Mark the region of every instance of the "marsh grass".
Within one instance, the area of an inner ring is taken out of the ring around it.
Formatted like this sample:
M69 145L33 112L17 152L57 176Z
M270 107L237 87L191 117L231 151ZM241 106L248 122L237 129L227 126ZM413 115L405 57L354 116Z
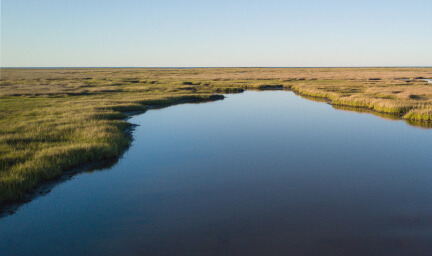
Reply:
M421 77L432 78L432 68L426 68L303 69L225 68L202 69L105 69L1 69L0 106L0 204L19 200L45 180L49 180L60 176L65 170L76 167L84 163L117 157L130 141L125 131L129 125L124 119L127 111L145 111L149 106L174 104L188 100L201 101L210 100L215 93L234 93L246 90L275 89L290 89L304 96L320 99L330 103L337 108L364 109L404 118L414 125L428 126L432 119L432 85L416 78Z

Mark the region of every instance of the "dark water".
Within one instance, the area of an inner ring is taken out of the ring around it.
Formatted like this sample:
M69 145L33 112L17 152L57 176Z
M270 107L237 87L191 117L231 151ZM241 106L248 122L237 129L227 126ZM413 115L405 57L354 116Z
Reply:
M48 195L41 197L22 207L16 214L0 219L0 255L345 255L432 255L432 130L411 127L402 121L388 121L372 115L336 110L329 105L303 99L290 92L276 91L272 92L248 92L229 96L223 101L201 104L188 104L150 111L131 120L140 125L135 132L133 145L115 166L106 170L78 175L54 188Z

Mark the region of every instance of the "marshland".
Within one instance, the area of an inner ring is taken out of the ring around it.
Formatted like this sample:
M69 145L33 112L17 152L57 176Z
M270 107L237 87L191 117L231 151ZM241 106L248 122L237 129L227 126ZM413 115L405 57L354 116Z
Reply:
M63 171L87 162L117 157L130 141L123 131L130 125L124 119L129 111L145 111L149 106L174 104L183 100L208 100L215 94L240 92L250 89L289 89L301 95L328 99L333 106L345 106L368 109L381 113L394 115L414 125L429 126L432 119L432 85L423 79L432 78L432 68L315 68L311 69L255 68L152 69L1 69L1 116L0 203L4 204L25 198L26 193L37 187L41 182L60 176Z
M79 223L88 221L102 240L86 237L83 247L75 246L74 253L84 253L86 246L100 252L151 253L155 255L170 255L178 249L186 254L198 251L210 256L219 249L229 255L239 253L280 252L289 248L298 253L315 253L324 249L330 254L336 250L351 253L352 247L370 255L389 252L392 248L418 253L430 251L430 202L432 195L427 181L431 179L432 129L432 85L425 79L432 79L432 68L99 68L16 69L2 68L1 72L0 169L0 202L5 210L13 203L34 199L11 216L3 215L3 226L0 238L12 241L14 236L27 232L37 237L50 220L65 226L66 234L53 227L37 241L40 254L56 254L64 250L52 248L46 243L60 234L70 240L61 245L71 247L88 230ZM53 187L53 191L42 197L32 197L39 187L79 167L85 170L88 163L106 162L121 157L117 164L101 172L79 174L70 180ZM8 253L7 248L25 255L30 246L0 247L0 252ZM26 218L42 218L37 221L20 222ZM123 237L119 243L113 243L116 235ZM352 232L350 238L343 237L350 228ZM312 229L303 230L296 222ZM246 250L241 244L255 245ZM140 244L141 239L155 242ZM63 224L66 215L71 224Z

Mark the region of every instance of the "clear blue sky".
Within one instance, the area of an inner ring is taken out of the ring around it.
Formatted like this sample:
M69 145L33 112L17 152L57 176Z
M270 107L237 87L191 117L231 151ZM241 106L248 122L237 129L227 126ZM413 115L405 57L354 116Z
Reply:
M80 0L1 0L1 66L6 67L130 66L151 67L198 66L283 66L291 67L302 66L432 66L432 0L367 0L359 1L325 0L280 1L276 0L258 1L249 0L187 1L172 1L156 0L148 1L128 0L106 1Z

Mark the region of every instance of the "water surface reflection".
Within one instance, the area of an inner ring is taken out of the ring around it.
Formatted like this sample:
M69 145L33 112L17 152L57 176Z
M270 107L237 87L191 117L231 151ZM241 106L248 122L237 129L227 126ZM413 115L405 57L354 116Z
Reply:
M285 91L249 92L229 96L224 101L183 105L151 111L133 118L129 121L141 125L135 129L133 145L116 165L103 172L84 173L56 187L47 196L38 198L20 209L17 213L0 220L0 255L71 255L84 254L107 255L385 255L426 255L432 253L432 139L432 130L415 128L402 121L390 121L368 114L335 110L330 105L306 100Z

